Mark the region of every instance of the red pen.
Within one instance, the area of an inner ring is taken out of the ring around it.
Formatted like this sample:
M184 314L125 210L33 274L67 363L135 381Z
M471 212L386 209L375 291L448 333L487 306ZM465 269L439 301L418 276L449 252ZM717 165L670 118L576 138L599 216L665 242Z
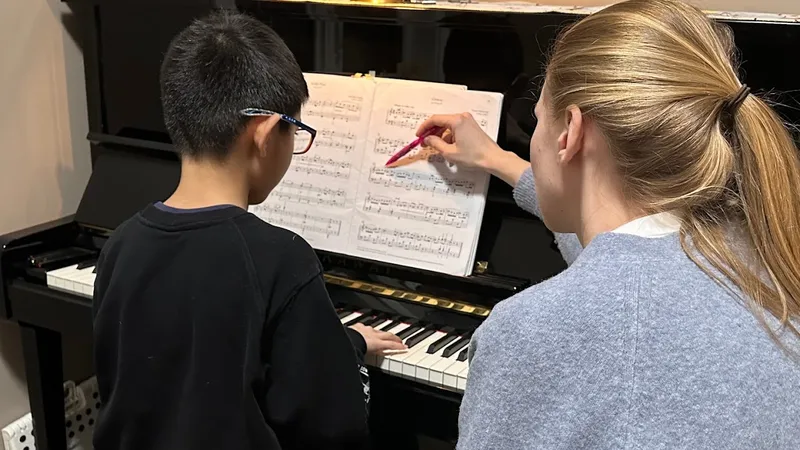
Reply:
M386 163L385 166L388 166L407 154L409 152L423 142L425 138L431 135L436 134L441 131L441 127L432 127L424 132L416 139L404 147L390 158Z

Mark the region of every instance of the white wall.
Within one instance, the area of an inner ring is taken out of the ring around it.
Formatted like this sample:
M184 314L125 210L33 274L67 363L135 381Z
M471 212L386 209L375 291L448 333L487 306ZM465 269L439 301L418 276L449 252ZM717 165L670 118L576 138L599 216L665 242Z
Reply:
M62 26L62 15L70 11L59 0L0 0L0 234L74 213L90 173L89 147L85 137L88 129L82 56L77 43ZM18 329L12 324L0 322L0 428L28 412L27 398Z

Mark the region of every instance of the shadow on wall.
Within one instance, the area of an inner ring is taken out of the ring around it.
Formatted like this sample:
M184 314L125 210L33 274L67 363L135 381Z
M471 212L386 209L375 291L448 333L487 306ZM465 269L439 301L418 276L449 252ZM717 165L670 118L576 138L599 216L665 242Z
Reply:
M57 0L5 0L0 3L0 35L18 43L0 50L0 105L0 138L3 142L0 152L0 165L3 171L0 182L3 192L0 234L72 214L76 209L91 171L89 145L86 139L88 128L83 61L79 47L81 26L66 5ZM29 411L27 398L20 330L16 324L0 321L0 428ZM66 337L63 345L66 378L80 381L91 375L91 341L88 329L86 336Z

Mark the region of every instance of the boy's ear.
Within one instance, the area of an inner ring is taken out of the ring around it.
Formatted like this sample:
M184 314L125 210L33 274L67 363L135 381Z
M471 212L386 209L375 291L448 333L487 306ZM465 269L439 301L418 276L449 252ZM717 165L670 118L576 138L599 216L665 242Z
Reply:
M267 146L270 140L273 136L273 131L279 126L280 117L276 114L253 120L257 123L251 125L256 128L253 133L253 140L255 145L258 150L260 157L265 157L267 152Z

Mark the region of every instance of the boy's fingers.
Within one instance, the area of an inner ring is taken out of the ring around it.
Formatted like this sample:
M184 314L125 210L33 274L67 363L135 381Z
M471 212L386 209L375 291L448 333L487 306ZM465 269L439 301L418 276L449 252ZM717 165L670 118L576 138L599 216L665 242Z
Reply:
M377 351L394 350L405 350L408 348L402 342L398 342L387 340L381 340L377 345Z

